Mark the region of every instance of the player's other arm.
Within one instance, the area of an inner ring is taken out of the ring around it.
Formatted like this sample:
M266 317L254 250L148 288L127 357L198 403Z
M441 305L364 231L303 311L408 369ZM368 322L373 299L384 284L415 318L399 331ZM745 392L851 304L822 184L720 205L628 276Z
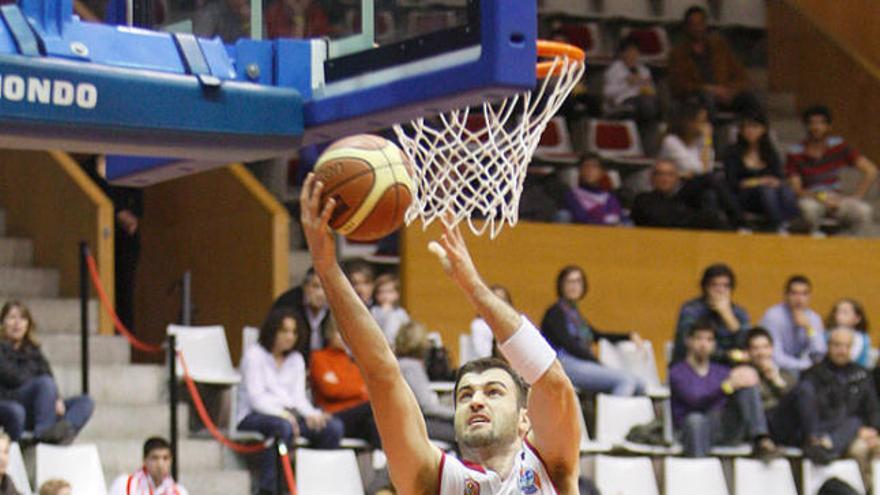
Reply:
M528 401L528 414L532 428L529 434L529 439L546 463L557 486L563 486L576 478L579 458L579 429L577 399L572 385L558 361L546 358L552 351L531 323L492 292L478 274L459 230L447 228L441 239L441 246L433 244L428 247L439 256L446 272L459 286L483 319L489 324L501 348L513 366L531 385ZM543 346L537 344L534 355L519 360L508 354L507 350L516 351L510 347L530 338L538 338Z
M330 199L321 210L320 199L322 186L311 173L304 183L301 199L302 224L312 256L315 270L321 281L333 316L365 379L375 419L389 463L390 476L400 493L435 493L441 454L429 441L424 420L416 400L403 378L396 359L387 343L384 335L344 275L337 262L335 254L336 246L327 223L335 203Z

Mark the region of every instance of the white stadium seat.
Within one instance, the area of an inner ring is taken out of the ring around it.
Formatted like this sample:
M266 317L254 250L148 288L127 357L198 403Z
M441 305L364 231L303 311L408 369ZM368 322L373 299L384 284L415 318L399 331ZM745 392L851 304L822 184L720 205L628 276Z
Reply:
M785 459L776 459L769 462L753 459L738 458L734 460L734 495L752 495L758 493L771 493L775 495L797 495L795 481L792 475L790 462Z
M354 452L350 450L316 450L300 448L296 452L296 480L298 495L364 495L359 469Z
M803 495L816 495L824 482L831 478L837 478L852 486L859 494L865 494L866 492L856 460L848 459L835 461L826 466L819 466L815 465L810 461L805 459L802 464Z
M729 494L721 462L718 458L704 458L694 459L688 458L666 457L664 461L664 492L668 495L729 495Z
M53 478L63 479L70 483L72 488L72 495L106 495L107 488L97 448L94 444L82 444L67 446L58 446L43 444L38 444L36 448L36 486L40 486L46 481Z
M167 334L176 336L176 347L184 356L190 375L195 382L219 385L233 385L240 382L241 376L233 366L224 328L218 325L210 326L194 326L168 325ZM183 377L183 366L178 363L177 372L178 377Z
M14 442L10 444L8 466L6 472L14 484L18 491L25 495L31 495L32 491L28 477L27 471L19 444L20 443Z
M620 495L660 495L650 457L612 457L604 455L597 455L595 463L595 482L601 494Z

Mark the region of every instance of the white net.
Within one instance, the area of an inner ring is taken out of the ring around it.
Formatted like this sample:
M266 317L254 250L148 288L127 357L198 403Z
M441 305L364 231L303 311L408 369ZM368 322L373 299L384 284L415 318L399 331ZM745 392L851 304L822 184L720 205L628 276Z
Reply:
M415 189L412 204L406 214L407 225L421 217L424 229L438 219L452 227L465 219L473 232L480 236L487 231L494 239L506 223L513 227L518 221L519 203L527 168L548 122L559 109L584 72L584 61L557 56L549 72L554 76L543 78L535 90L512 96L498 102L483 102L482 111L466 108L445 113L431 119L420 118L407 125L396 125L394 129L403 149L413 163Z

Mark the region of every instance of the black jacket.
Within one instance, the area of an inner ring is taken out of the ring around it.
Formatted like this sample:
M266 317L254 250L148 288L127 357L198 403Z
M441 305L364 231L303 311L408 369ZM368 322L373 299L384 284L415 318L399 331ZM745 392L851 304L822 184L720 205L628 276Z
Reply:
M558 351L563 350L574 357L585 360L598 361L592 350L592 343L600 338L615 342L629 339L629 334L623 333L604 332L592 327L576 308L563 308L562 304L569 304L561 301L548 308L541 322L541 331L552 347ZM568 325L574 325L578 330L576 336Z
M864 425L880 430L880 404L877 397L873 379L869 371L856 364L851 363L842 368L835 366L827 358L803 373L801 380L811 382L815 390L820 421L831 423L843 420L848 417L855 416L861 419Z
M44 375L52 376L52 370L47 360L39 347L26 342L17 351L11 342L4 340L0 342L0 390L0 394L16 389L30 379Z

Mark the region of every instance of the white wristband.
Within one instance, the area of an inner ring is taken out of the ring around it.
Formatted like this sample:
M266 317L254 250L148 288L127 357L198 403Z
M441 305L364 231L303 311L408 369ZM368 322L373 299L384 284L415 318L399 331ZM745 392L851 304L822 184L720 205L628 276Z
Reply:
M550 367L556 359L556 353L543 337L538 330L524 315L520 328L509 338L498 347L507 359L514 370L521 375L525 382L531 385L539 379Z

